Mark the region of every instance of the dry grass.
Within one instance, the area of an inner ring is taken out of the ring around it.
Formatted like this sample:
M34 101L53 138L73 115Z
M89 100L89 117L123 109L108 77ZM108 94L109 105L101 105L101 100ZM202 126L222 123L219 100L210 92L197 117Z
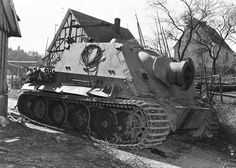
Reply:
M104 143L99 146L101 147L104 152L105 150L106 157L110 157L110 161L111 161L119 159L123 164L122 166L120 165L118 166L113 163L111 163L112 166L113 164L115 168L130 168L128 167L137 168L150 168L151 166L141 160L139 156L140 156L139 153L140 152L142 151L136 147L129 147L129 152L124 152L126 151L119 152L122 150L117 149L113 146L109 145L109 143Z
M232 131L230 132L236 133L236 110L235 106L236 106L235 104L217 104L215 107L217 111L217 114L220 120L220 121L223 125L224 126L230 129Z

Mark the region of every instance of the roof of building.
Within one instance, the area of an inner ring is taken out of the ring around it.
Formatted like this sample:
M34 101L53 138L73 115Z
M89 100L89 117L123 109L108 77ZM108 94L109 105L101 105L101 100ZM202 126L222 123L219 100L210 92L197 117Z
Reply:
M121 27L120 26L121 25L115 25L111 23L105 21L91 16L85 14L71 9L68 10L74 15L74 16L80 24L81 25L91 25L102 24L105 26L92 26L84 27L84 30L86 34L90 37L93 37L95 42L109 42L114 38L125 40L135 39L134 38L134 37L128 29ZM118 28L115 26L119 26L120 27Z
M210 26L205 23L207 22L200 22L200 24L199 24L202 28L206 34L214 43L219 44L220 44L222 40L223 42L222 46L228 49L233 51L225 41L219 34L215 29Z
M6 18L7 17L10 29L9 36L21 37L21 34L18 22L20 20L16 13L13 1L11 0L2 0L4 9L6 14Z
M68 10L60 26L47 50L50 51L53 47L55 43L55 42L59 36L61 31L69 16L71 14L73 15L79 24L83 29L85 34L89 37L93 38L95 43L96 42L109 42L113 39L115 38L121 40L131 40L133 43L138 44L134 37L128 29L121 27L120 28L120 23L116 24L113 24L103 20L90 16L72 9L68 9ZM117 22L120 22L119 18Z
M198 23L199 25L210 39L215 43L218 44L220 44L223 39L223 43L222 46L232 51L233 52L234 52L225 41L219 34L215 29L208 25L207 24L205 21L199 21L199 20L194 18L194 23ZM174 49L177 46L178 42L174 45Z

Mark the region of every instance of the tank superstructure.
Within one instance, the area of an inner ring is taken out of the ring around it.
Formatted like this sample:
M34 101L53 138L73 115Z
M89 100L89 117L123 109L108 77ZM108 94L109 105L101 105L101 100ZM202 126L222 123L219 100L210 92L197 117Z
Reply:
M166 138L170 132L174 132L178 130L192 131L195 135L201 136L203 133L210 114L209 110L201 106L201 101L192 84L194 76L194 67L191 58L178 62L166 57L161 57L142 50L131 43L126 42L120 43L79 43L73 44L58 57L54 67L46 68L39 68L29 74L28 82L22 88L22 92L19 97L18 104L19 112L29 118L48 125L55 126L67 130L75 130L77 133L88 134L99 140L107 141L110 143L120 145L137 145L147 148L154 147L162 143Z

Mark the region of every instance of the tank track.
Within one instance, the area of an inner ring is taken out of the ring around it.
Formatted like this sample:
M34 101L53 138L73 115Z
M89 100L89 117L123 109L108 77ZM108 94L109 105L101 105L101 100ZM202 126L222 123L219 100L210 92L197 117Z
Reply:
M119 147L126 147L137 146L141 148L153 148L158 145L160 145L166 138L170 131L168 117L163 108L158 103L154 102L139 100L131 100L117 99L114 101L108 99L91 97L92 98L69 94L62 94L38 91L23 91L18 98L18 109L21 114L33 121L68 131L71 131L77 134L82 134L90 136L94 139L99 141L106 142Z

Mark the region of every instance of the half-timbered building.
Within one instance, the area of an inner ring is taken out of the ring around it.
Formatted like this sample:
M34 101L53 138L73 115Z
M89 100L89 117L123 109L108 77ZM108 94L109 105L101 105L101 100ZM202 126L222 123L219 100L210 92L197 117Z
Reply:
M129 30L120 26L120 19L116 17L113 24L105 21L85 14L71 9L68 10L51 43L47 50L48 51L47 56L43 59L50 60L51 64L53 61L52 60L57 58L64 50L69 48L70 44L74 43L91 42L110 42L113 38L124 40L134 40L133 36Z

